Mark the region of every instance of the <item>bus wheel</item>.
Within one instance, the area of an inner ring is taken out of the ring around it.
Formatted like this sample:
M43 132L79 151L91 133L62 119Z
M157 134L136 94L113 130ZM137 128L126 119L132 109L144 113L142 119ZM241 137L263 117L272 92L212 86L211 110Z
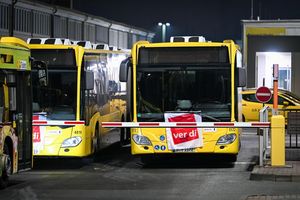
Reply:
M9 148L6 142L4 145L4 152L3 150L4 156L4 164L2 172L2 176L0 178L0 188L5 188L7 186L8 182L9 175L13 174L12 173L12 169L11 154L9 150Z
M95 131L95 139L97 141L95 141L93 146L94 150L93 148L94 152L94 157L97 153L98 151L99 153L100 147L100 136L99 125L97 125Z

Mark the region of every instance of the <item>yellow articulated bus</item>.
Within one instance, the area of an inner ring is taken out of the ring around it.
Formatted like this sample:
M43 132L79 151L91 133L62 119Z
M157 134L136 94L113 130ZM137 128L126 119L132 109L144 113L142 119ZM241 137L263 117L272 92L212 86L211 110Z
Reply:
M6 187L9 175L16 173L19 169L31 168L32 159L31 126L32 111L31 108L31 75L30 77L31 69L30 52L27 45L24 41L14 37L2 37L0 40L0 118L0 188Z
M93 48L89 42L79 42L75 45L68 44L67 40L50 38L48 39L31 39L28 41L31 51L32 57L40 61L40 68L46 69L45 78L46 81L40 81L38 72L36 68L32 68L33 90L33 151L34 157L83 157L88 156L96 152L100 149L108 145L121 140L125 140L124 132L121 132L117 129L100 128L101 121L120 121L124 120L124 116L126 104L124 93L126 90L126 84L119 83L119 71L120 63L128 56L128 52L103 48L106 45L98 45Z
M241 114L238 108L241 100L238 90L245 85L245 71L241 65L241 54L238 47L233 41L213 42L198 41L198 39L203 40L203 37L178 37L172 38L173 42L161 43L151 43L144 41L137 42L132 48L132 57L122 62L120 70L120 81L127 81L127 89L129 98L128 109L131 114L132 122L141 122L139 127L129 125L131 133L131 152L135 155L141 155L142 159L154 154L179 153L210 153L227 155L229 160L235 160L239 151L239 128L224 128L211 127L205 128L177 127L152 127L161 122L189 122L193 124L197 122L214 122L219 124L227 122L236 122ZM187 38L191 42L186 42Z

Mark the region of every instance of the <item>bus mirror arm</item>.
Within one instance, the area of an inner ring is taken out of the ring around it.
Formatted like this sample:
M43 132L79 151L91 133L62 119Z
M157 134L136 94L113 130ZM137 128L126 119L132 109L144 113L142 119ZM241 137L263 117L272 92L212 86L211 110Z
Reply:
M122 61L120 65L120 69L119 78L120 82L127 82L128 76L128 70L130 66L130 58L126 58L126 59Z
M245 68L237 68L238 70L238 87L245 87L246 85L246 72Z
M44 61L36 60L33 59L33 60L32 68L37 70L38 78L40 86L48 86L48 67L46 63Z

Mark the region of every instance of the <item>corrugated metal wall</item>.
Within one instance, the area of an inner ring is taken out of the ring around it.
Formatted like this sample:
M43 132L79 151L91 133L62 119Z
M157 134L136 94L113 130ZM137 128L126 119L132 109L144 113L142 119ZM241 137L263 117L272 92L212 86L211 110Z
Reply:
M57 14L52 7L43 5L42 7L37 6L40 4L30 2L26 3L28 1L24 0L22 1L18 1L14 8L14 24L13 35L25 39L25 40L30 37L55 37L68 38L72 40L88 40L94 43L105 43L111 46L115 46L119 48L126 49L131 48L133 43L139 40L147 40L152 41L155 33L150 33L122 24L117 27L124 27L124 31L122 28L110 28L113 23L108 20L106 21L101 18L101 20L91 20L92 18L87 22L84 18L89 18L85 15L79 14L70 10L65 11L69 14L64 14L64 10L60 10L62 14ZM8 36L11 22L11 4L6 0L0 0L0 36Z

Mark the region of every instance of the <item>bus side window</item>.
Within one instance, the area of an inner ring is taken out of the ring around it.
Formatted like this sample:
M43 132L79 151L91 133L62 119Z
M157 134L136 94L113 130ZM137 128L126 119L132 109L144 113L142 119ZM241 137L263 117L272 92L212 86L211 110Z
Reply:
M16 79L15 74L9 73L11 74L7 74L6 79L6 84L8 85L9 89L9 107L10 111L16 111L17 106L16 103L17 100L16 99L17 94L16 91Z

